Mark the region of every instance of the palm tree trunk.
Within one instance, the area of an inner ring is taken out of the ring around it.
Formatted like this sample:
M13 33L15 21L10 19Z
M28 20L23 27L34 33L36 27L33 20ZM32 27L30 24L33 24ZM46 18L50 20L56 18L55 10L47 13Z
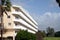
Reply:
M1 40L3 40L3 30L1 28Z
M6 12L7 11L11 11L10 8L11 4L10 0L0 0L0 8L1 6L0 11L1 23L1 28L0 26L1 30L1 40L3 40L3 30L4 32L3 28L4 29L3 17L3 12L5 12L7 16L8 16ZM4 6L6 4L7 7L5 9L7 10L4 10L3 4Z
M1 20L1 28L0 26L1 30L1 40L3 40L3 26L4 28L3 21L3 10L1 6L1 16L0 14Z

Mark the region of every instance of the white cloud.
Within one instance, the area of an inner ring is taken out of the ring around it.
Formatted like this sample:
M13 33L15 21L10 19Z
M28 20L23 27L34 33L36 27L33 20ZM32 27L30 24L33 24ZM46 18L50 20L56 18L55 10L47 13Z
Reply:
M53 28L57 31L60 30L60 13L55 13L47 12L41 15L39 16L41 17L39 17L37 22L40 24L38 25L40 30L44 30L45 29L49 26Z

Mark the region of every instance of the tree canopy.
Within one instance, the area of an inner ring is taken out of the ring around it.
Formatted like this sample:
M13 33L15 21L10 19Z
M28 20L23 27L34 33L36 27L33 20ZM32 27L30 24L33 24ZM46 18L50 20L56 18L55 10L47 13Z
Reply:
M7 11L11 11L11 1L9 0L1 0L1 5L3 12ZM4 8L4 6L5 6L5 7Z
M55 33L55 37L60 37L60 31L58 31Z
M52 28L48 27L47 30L47 36L51 37L54 36L54 28Z
M35 34L33 34L29 32L26 30L21 30L17 33L16 38L16 40L36 40L36 38Z

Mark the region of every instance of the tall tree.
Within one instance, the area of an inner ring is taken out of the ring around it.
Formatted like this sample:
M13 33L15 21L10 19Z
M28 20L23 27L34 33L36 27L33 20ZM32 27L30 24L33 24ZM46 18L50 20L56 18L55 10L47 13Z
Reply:
M54 28L52 28L48 27L47 30L47 36L51 37L54 36Z
M10 0L0 0L0 17L1 21L0 25L1 33L1 40L3 40L3 36L2 38L3 34L3 30L4 26L3 21L3 15L4 11L5 13L8 17L7 11L11 11L11 4Z
M43 37L46 37L46 33L44 29L42 32Z
M44 34L39 30L38 31L36 34L36 40L43 40L43 38Z

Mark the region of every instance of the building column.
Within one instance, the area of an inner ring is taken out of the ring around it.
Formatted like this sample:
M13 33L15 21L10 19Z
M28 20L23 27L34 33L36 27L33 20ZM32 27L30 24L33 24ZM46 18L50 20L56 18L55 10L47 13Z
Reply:
M13 36L13 40L15 40L15 36Z

